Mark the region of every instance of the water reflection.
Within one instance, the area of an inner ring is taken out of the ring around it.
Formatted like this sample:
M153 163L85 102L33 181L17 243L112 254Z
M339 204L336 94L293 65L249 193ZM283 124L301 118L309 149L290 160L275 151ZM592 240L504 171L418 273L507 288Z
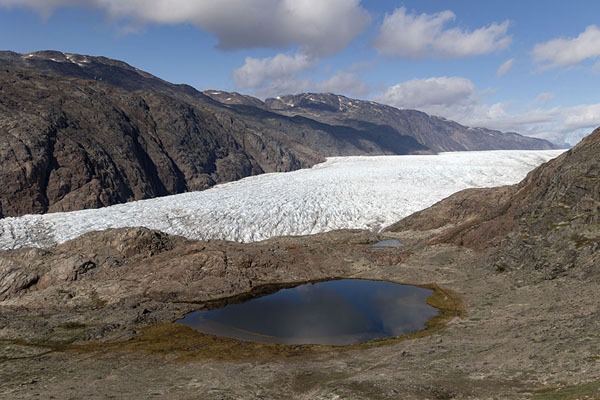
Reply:
M386 239L388 240L383 240L373 244L372 247L374 249L381 250L388 247L399 247L403 245L401 242L395 239Z
M192 312L178 321L202 332L244 340L293 344L316 344L345 345L417 331L423 328L426 321L437 313L437 309L426 304L426 299L433 291L413 286L396 284L389 282L349 279L343 279L302 285L294 288L281 290L273 294L238 304L232 304L216 310Z

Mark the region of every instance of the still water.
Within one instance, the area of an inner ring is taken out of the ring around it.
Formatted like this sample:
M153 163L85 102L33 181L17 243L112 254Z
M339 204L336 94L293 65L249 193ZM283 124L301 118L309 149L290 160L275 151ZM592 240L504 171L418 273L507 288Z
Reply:
M403 244L399 241L395 239L386 239L388 240L383 240L378 242L371 245L372 248L378 250L382 250L386 248L393 247L401 247Z
M413 286L381 281L350 279L343 279L301 285L290 289L283 289L269 295L238 304L230 304L222 308L208 311L198 311L190 313L178 321L201 332L234 338L247 341L293 344L313 344L344 345L400 335L423 329L426 321L437 314L437 309L428 305L425 300L433 291Z

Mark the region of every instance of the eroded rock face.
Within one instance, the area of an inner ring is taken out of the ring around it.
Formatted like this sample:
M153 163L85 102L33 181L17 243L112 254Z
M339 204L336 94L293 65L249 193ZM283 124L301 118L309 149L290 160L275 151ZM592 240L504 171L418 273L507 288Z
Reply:
M95 208L129 201L209 188L215 184L269 171L287 171L313 164L319 157L297 159L289 149L273 138L252 133L244 124L209 110L192 101L186 101L167 94L150 92L130 92L101 82L45 75L36 71L7 67L0 69L0 179L3 183L0 192L1 214L5 216Z

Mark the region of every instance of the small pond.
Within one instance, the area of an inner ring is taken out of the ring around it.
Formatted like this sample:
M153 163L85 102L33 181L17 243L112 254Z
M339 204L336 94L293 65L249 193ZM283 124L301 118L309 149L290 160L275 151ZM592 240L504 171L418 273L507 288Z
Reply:
M368 341L379 338L393 337L423 329L427 320L437 314L438 310L425 302L433 291L414 286L398 284L390 282L354 279L342 279L300 285L293 288L283 289L269 295L252 299L243 303L227 305L219 309L192 312L177 321L201 332L248 341L290 344L311 344L346 345Z
M387 239L378 242L371 245L372 248L378 250L382 250L386 248L393 247L401 247L403 244L399 241L395 239Z

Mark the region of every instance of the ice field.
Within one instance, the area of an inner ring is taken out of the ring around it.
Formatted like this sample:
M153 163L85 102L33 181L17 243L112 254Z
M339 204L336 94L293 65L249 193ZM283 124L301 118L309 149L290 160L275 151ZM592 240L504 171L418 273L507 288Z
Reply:
M87 232L112 228L142 226L193 239L223 239L246 242L259 240L282 235L304 235L345 228L353 228L378 230L414 212L425 208L457 191L467 188L496 186L517 183L533 168L561 154L564 150L545 151L495 151L442 153L438 155L405 156L345 157L331 158L313 168L286 173L264 174L217 186L208 190L127 203L104 208L62 213L5 218L0 220L0 250L24 247L47 247L73 239Z

